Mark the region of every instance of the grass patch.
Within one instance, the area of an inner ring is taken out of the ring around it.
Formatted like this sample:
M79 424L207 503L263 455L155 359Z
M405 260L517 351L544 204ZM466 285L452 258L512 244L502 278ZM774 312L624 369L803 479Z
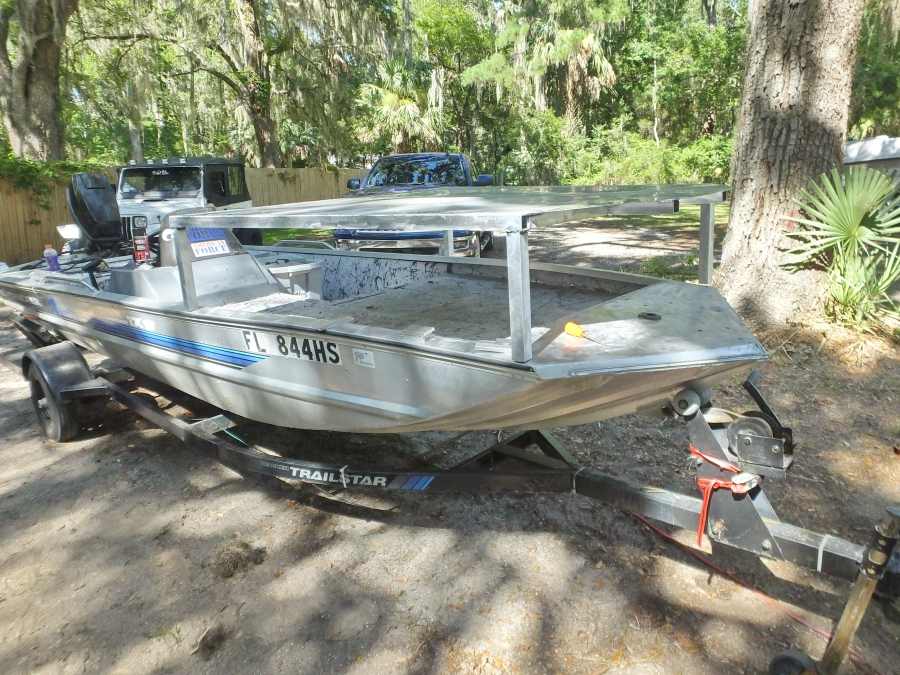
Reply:
M604 224L608 224L625 227L641 227L651 229L699 229L700 219L700 207L696 205L684 205L677 213L657 214L633 214L604 216L600 219ZM729 204L721 204L716 206L715 213L715 225L717 230L724 230L727 226L730 214Z
M664 256L650 258L641 262L639 272L645 275L679 281L698 281L698 261L696 255L690 254L676 258Z
M678 256L663 256L648 258L640 263L639 273L646 275L666 279L681 281L698 281L698 255L694 253ZM623 226L665 230L670 229L685 229L698 230L700 223L700 205L685 205L677 213L652 215L632 215L615 217ZM715 225L717 240L727 228L730 215L729 204L720 204L715 207ZM604 220L614 221L613 217Z

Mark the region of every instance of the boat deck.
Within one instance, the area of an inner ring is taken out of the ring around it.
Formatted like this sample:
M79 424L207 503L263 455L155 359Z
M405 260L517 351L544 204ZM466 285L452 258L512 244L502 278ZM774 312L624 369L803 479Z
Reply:
M246 312L336 320L377 327L423 336L432 332L436 336L484 341L510 339L507 284L505 280L450 274L445 274L426 279L411 281L398 287L336 301L316 300L298 300L296 296L280 293L244 302L232 303L209 309L209 313L225 316ZM615 296L576 288L532 284L532 322L536 329L545 328L570 318L579 311L596 305Z

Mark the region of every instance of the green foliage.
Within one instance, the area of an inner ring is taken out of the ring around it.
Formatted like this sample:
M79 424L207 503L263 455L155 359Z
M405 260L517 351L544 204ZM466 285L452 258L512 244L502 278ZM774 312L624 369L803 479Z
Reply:
M802 191L799 204L807 217L792 216L787 219L804 226L792 236L801 243L794 252L805 263L821 261L827 264L832 258L862 258L878 252L889 253L888 247L900 245L900 200L888 201L889 197L895 192L895 186L890 177L874 169L854 165L843 173L835 169L821 176Z
M565 129L565 121L547 110L543 112L531 112L514 121L507 131L510 151L506 156L501 169L505 183L513 185L546 185L560 182L561 166L565 159L571 140Z
M506 184L527 185L564 183L586 185L609 184L648 184L709 182L728 183L732 149L732 139L722 136L707 136L687 145L676 145L663 140L658 143L638 132L626 131L628 119L621 119L613 128L596 128L591 136L586 136L575 124L549 111L531 113L507 120L505 153L499 167Z
M743 53L746 37L743 16L735 15L733 24L720 23L712 28L701 22L666 22L657 29L659 34L646 48L656 55L658 68L656 76L660 122L660 135L674 142L688 143L702 134L720 133L729 134L735 125L735 112L739 106L742 80ZM648 113L652 114L650 96L646 93L637 99Z
M371 142L388 142L395 152L407 152L411 150L415 141L431 145L438 140L441 121L438 111L429 105L415 79L415 75L396 61L392 61L379 68L379 82L361 84L359 102L367 123L360 131L363 140Z
M862 26L850 110L850 137L855 138L878 135L900 136L900 42L897 30L900 12L892 11L891 0L868 0Z
M426 59L446 69L460 73L466 68L476 63L489 53L492 46L492 37L486 27L479 23L478 18L463 0L420 0L415 6L415 26L422 39L422 50Z
M49 206L48 197L55 184L63 183L70 178L73 173L84 171L101 171L103 167L93 162L57 161L48 162L22 159L8 154L0 157L0 179L4 179L17 189L31 191L35 198L36 203L45 208Z
M629 116L625 129L651 136L654 125L660 138L681 145L688 144L707 134L729 136L733 132L743 72L743 53L746 40L746 2L719 3L719 22L711 27L700 11L700 3L681 1L662 3L655 0L632 0L632 10L605 38L610 63L616 75L616 81L608 95L601 96L594 105L582 112L582 121L590 131L594 125L607 126L627 112Z
M697 257L692 255L678 257L674 259L666 256L652 257L640 263L639 273L646 275L680 281L697 281Z
M821 176L802 192L799 204L804 214L787 218L801 227L790 235L800 243L792 252L801 265L809 265L826 269L831 300L830 310L836 319L861 330L875 330L882 327L885 317L900 318L895 304L887 293L900 276L900 203L893 180L880 172L866 167L852 167L843 173L834 170Z
M860 330L875 331L885 328L884 319L900 320L900 313L889 295L890 289L900 277L900 247L890 252L862 257L840 255L835 257L828 273L828 288L832 301L831 310L836 320Z
M575 169L567 181L579 184L617 184L712 182L727 182L732 147L730 138L718 137L706 137L686 146L678 146L661 139L659 144L634 132L623 132L619 130L603 130L596 133L574 157Z
M718 3L718 21L711 25L697 0L512 0L493 4L468 0L372 0L334 5L315 0L288 3L173 0L136 4L127 0L83 2L68 25L61 83L68 156L108 165L123 163L139 149L148 157L194 154L238 155L253 163L261 156L252 111L267 117L284 165L360 165L390 151L437 149L468 152L479 170L505 176L507 183L634 183L727 181L747 31L747 0ZM870 0L864 23L852 120L863 133L900 133L900 43L889 37L882 14L890 0ZM247 28L258 23L258 45ZM0 153L9 152L0 131Z
M608 90L615 81L615 73L609 61L605 37L613 24L622 20L628 13L628 4L622 0L600 3L590 0L546 0L542 2L510 2L498 7L492 17L496 32L493 52L462 75L465 84L494 89L498 97L517 107L542 112L549 107L570 117L577 117L584 106L598 100L602 91Z

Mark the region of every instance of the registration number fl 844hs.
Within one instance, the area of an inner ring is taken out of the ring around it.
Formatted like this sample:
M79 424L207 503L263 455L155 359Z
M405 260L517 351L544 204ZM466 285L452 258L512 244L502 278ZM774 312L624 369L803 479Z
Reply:
M243 330L242 334L247 349L255 353L288 357L329 365L337 365L341 363L340 351L337 344L333 342L311 338L247 330Z

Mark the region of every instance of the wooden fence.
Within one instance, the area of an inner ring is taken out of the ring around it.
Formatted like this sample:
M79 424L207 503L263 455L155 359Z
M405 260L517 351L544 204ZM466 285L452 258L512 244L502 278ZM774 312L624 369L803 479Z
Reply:
M0 261L10 264L16 264L41 257L45 243L51 243L58 247L61 243L55 229L57 225L72 222L67 209L64 189L56 186L50 193L41 198L46 202L46 207L39 205L37 197L28 189L19 190L0 178Z
M327 170L311 168L301 169L249 169L245 171L248 187L254 204L259 206L332 198L337 197L347 192L346 183L350 178L362 176L365 172L361 169L345 169Z
M15 265L36 258L42 254L44 244L50 243L59 248L62 243L56 231L57 225L73 222L66 205L64 183L56 186L40 201L29 189L19 190L0 178L0 261ZM247 168L246 175L249 191L255 205L267 205L332 198L346 193L346 183L349 178L360 176L365 172L359 169L257 169Z

